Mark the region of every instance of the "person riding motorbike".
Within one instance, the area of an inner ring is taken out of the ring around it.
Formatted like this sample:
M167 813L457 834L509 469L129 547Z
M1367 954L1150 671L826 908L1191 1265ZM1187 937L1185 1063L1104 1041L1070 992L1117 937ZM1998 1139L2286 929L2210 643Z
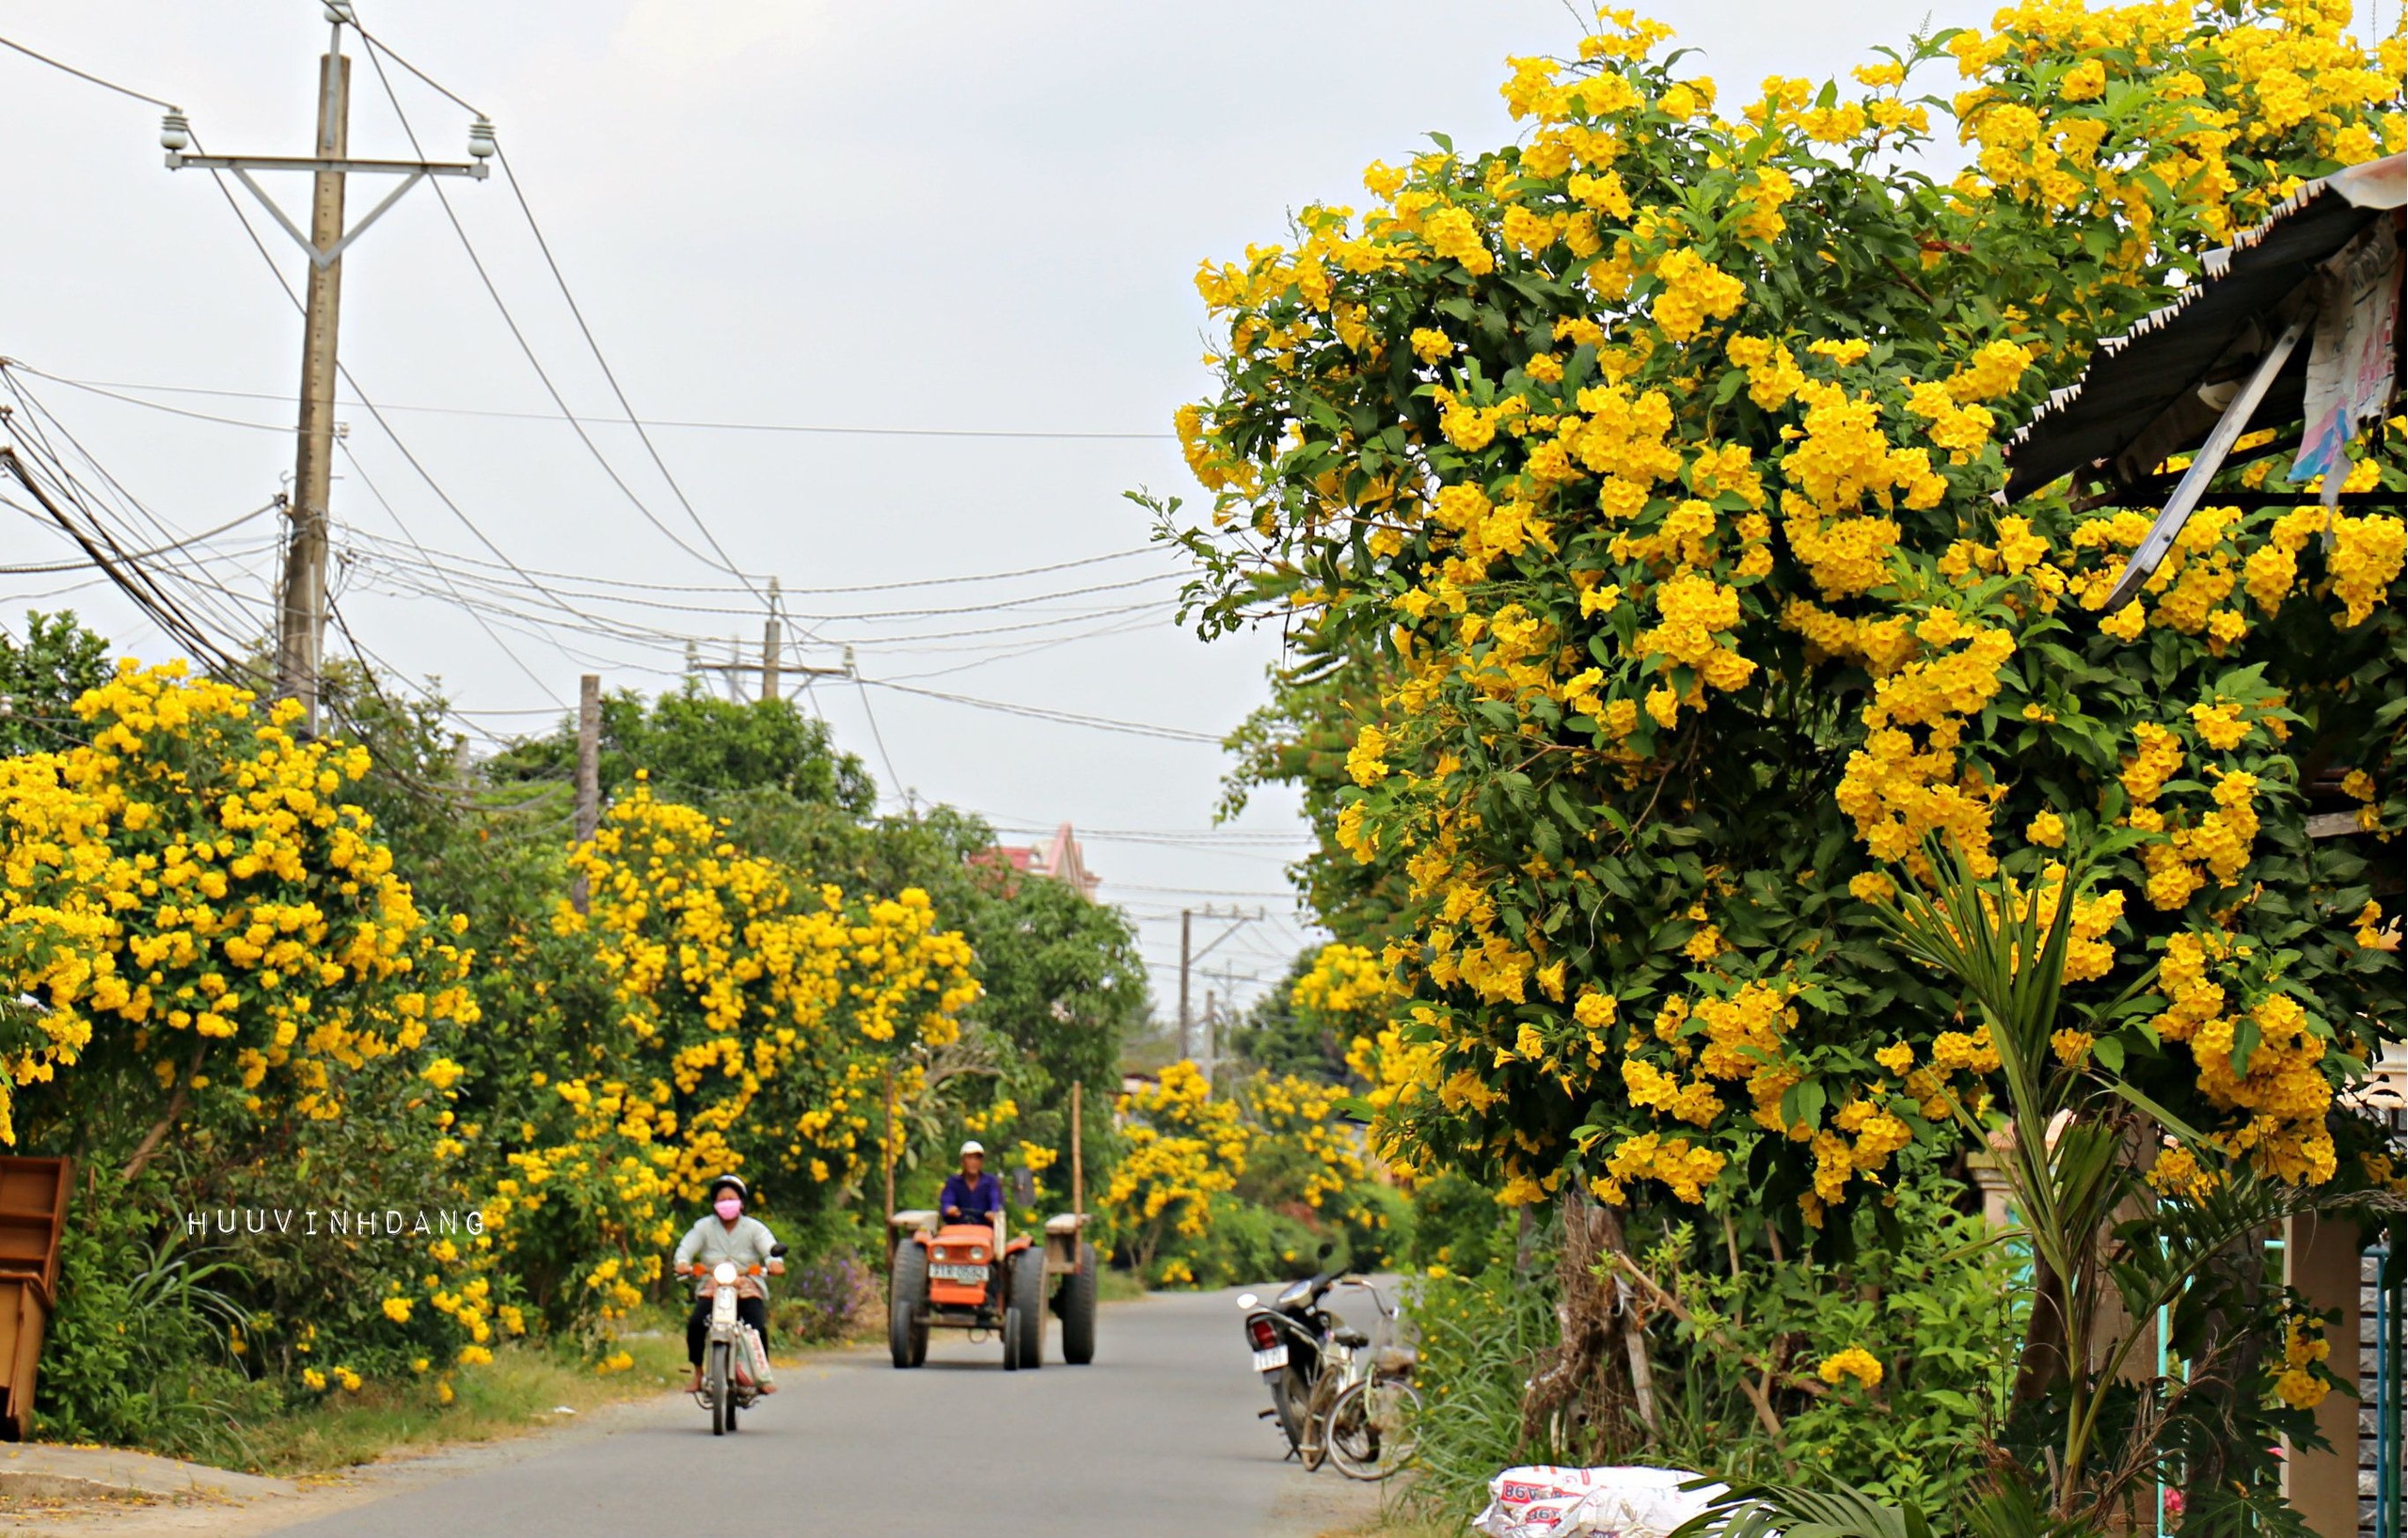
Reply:
M734 1263L740 1273L758 1264L769 1275L783 1275L784 1261L771 1252L777 1242L764 1223L743 1214L750 1193L746 1182L735 1174L721 1174L711 1181L709 1192L714 1211L692 1225L674 1251L673 1273L696 1278L698 1294L687 1324L687 1340L693 1374L689 1392L701 1391L704 1352L710 1326L710 1300L700 1295L700 1284L721 1261ZM743 1296L737 1302L738 1318L768 1342L766 1297ZM774 1385L761 1384L761 1393L774 1393Z
M948 1177L942 1189L940 1206L943 1222L993 1226L1004 1205L1001 1182L995 1176L984 1172L984 1149L974 1139L960 1146L960 1172Z

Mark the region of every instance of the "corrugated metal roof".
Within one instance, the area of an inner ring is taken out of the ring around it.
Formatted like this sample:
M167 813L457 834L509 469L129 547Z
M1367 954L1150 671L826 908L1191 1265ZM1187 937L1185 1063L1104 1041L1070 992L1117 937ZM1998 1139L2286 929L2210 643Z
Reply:
M2084 466L2104 465L2118 482L2137 480L2165 457L2197 443L2221 414L2221 404L2202 398L2200 389L2244 374L2280 329L2285 309L2316 269L2388 210L2408 202L2408 156L2394 155L2305 184L2227 247L2206 253L2202 275L2169 304L2145 317L2123 335L2102 339L2080 380L2057 391L2011 438L2004 451L2010 472L2004 494L2011 501ZM2301 410L2306 357L2304 349L2277 379L2256 418L2261 422L2288 420Z

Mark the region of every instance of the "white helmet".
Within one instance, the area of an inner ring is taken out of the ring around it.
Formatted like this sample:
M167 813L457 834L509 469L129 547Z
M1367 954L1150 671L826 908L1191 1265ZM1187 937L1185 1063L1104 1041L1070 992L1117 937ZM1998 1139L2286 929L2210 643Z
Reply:
M983 1156L986 1151L981 1144L975 1140L964 1141L959 1150L960 1156L965 1157L974 1154Z

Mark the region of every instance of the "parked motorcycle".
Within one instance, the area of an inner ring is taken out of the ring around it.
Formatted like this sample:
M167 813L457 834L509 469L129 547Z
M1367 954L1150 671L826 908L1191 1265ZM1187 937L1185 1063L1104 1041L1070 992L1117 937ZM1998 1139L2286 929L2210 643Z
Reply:
M740 1269L731 1261L719 1262L698 1287L698 1296L711 1304L705 1348L704 1384L694 1398L710 1415L714 1436L737 1432L739 1411L751 1408L759 1398L769 1371L765 1340L739 1318L738 1302L745 1297L767 1298L766 1268L758 1264ZM772 1260L783 1260L787 1248L782 1244L771 1245Z
M1324 1297L1345 1272L1339 1267L1290 1284L1265 1305L1254 1292L1242 1293L1236 1302L1245 1312L1244 1328L1256 1371L1261 1373L1272 1396L1273 1411L1292 1452L1300 1456L1307 1443L1314 1389L1322 1374L1337 1324L1323 1307Z
M1255 1365L1270 1388L1274 1408L1263 1415L1276 1418L1293 1454L1311 1471L1329 1460L1350 1478L1380 1481L1412 1459L1421 1402L1412 1383L1418 1353L1394 1343L1401 1314L1373 1283L1333 1270L1290 1285L1266 1306L1252 1292L1239 1296ZM1361 1289L1372 1301L1382 1343L1336 1319L1323 1305L1329 1292L1339 1287Z

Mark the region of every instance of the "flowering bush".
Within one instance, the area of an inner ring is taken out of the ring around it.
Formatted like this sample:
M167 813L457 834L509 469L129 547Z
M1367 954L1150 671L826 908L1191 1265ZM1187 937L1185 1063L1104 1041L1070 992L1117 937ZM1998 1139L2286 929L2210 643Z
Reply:
M370 765L358 747L297 738L289 701L260 710L245 690L128 662L72 706L86 731L81 744L0 759L0 999L8 1039L0 1134L27 1150L77 1150L89 1165L75 1252L99 1268L133 1264L163 1291L146 1340L213 1339L212 1359L151 1363L177 1382L236 1369L293 1381L330 1361L347 1373L475 1360L502 1317L486 1245L467 1234L431 1253L415 1234L339 1245L305 1234L291 1209L455 1213L474 1200L440 1158L442 1092L480 1016L458 925L423 916L370 816L351 798ZM123 1427L105 1363L123 1344L126 1276L92 1274L65 1292L52 1410L66 1423ZM170 1259L189 1212L285 1209L286 1227L248 1231L242 1258Z
M2401 831L2397 510L2286 505L2281 423L2248 436L2134 600L2106 602L2152 518L2078 477L2002 506L2004 436L2235 235L2309 179L2402 147L2400 37L2368 50L2326 0L2087 6L2042 0L1875 55L1846 86L1774 77L1744 106L1678 67L1666 28L1608 10L1572 60L1517 58L1502 93L1527 135L1496 151L1450 145L1365 173L1370 209L1307 205L1287 241L1201 270L1219 387L1176 422L1212 517L1162 525L1208 568L1190 597L1207 633L1278 616L1306 657L1248 742L1258 779L1286 721L1340 879L1307 870L1342 940L1377 950L1398 997L1358 1053L1386 1149L1421 1171L1467 1171L1513 1207L1593 1198L1646 1220L1727 1211L1733 1249L1844 1256L1861 1219L1898 1200L1902 1159L2004 1135L2036 1251L2035 1288L2060 1302L2067 1347L2037 1308L2007 1444L2027 1462L2048 1446L2054 1515L2100 1518L2151 1469L2210 1503L2277 1503L2262 1435L2315 1390L2287 1341L2273 1372L2250 1355L2283 1328L2229 1249L2251 1224L2368 1183L2372 1128L2337 1102L2401 1003L2391 912L2373 901L2368 855ZM1877 926L1928 891L1963 896L1942 927L2036 921L2052 938L1993 988ZM2115 1292L2175 1307L2187 1381L2133 1389L2085 1353L2132 1348L2108 1320ZM2141 1105L2215 1186L2112 1212L2129 1187ZM2408 422L2395 418L2352 443L2343 491L2402 493ZM1831 1395L1879 1396L1882 1358L1846 1337L1817 1341L1807 1380ZM1565 1317L1562 1359L1620 1375L1598 1324ZM1972 164L1944 185L1920 173L1944 122ZM2359 837L2311 838L2311 811L2346 811ZM1351 739L1341 762L1320 745L1336 719ZM2132 1427L2111 1469L2083 1462ZM1922 93L1954 61L1954 98Z
M501 1252L528 1276L531 1295L556 1327L606 1327L642 1302L713 1174L741 1172L779 1220L808 1225L856 1194L876 1162L880 1094L890 1064L908 1093L926 1053L956 1039L958 1011L977 995L966 942L940 928L926 894L909 888L892 899L849 899L834 885L805 887L781 864L740 850L707 814L657 798L640 781L569 863L589 883L589 912L560 902L549 937L521 937L562 987L541 983L515 1002L517 1047L482 1059L474 1118L459 1121L450 1151L494 1171L485 1214Z
M1172 1256L1158 1270L1157 1258L1177 1240L1199 1240L1211 1228L1212 1197L1232 1190L1244 1169L1251 1140L1235 1102L1212 1096L1210 1084L1193 1063L1182 1061L1166 1066L1157 1083L1144 1086L1121 1099L1125 1150L1103 1197L1115 1247L1140 1275L1166 1284L1189 1284L1196 1279L1189 1262Z
M1403 1200L1373 1181L1358 1133L1341 1119L1339 1089L1318 1081L1258 1070L1217 1096L1196 1065L1182 1060L1120 1101L1124 1149L1104 1198L1111 1234L1122 1259L1149 1279L1173 1286L1251 1279L1315 1270L1323 1245L1344 1246L1356 1269L1374 1267L1403 1247Z
M1572 64L1518 59L1504 93L1529 138L1491 153L1439 150L1366 173L1372 211L1308 206L1291 243L1202 269L1198 287L1225 332L1219 392L1177 423L1213 518L1180 536L1213 571L1199 597L1208 629L1286 610L1327 667L1386 682L1356 716L1330 837L1403 895L1381 960L1402 991L1392 1037L1367 1052L1400 1155L1479 1169L1519 1204L1580 1185L1616 1203L1645 1190L1693 1203L1722 1181L1758 1193L1792 1233L1869 1190L1997 1061L1928 979L1900 972L1861 926L1927 836L2045 887L2067 844L2129 831L2111 885L2083 896L2067 979L2112 992L2162 955L2175 981L2157 1046L2134 1034L2095 1059L2215 1132L2217 1150L2289 1178L2324 1180L2348 1165L2323 1113L2363 1053L2355 1022L2397 1008L2397 967L2357 943L2368 896L2361 850L2304 836L2312 779L2334 763L2367 828L2393 837L2402 822L2397 716L2383 713L2400 635L2400 518L2389 513L2202 510L2133 605L2099 610L2147 515L2086 512L2067 485L1998 510L2000 436L2108 333L2167 298L2204 247L2261 215L2300 180L2399 146L2397 40L2377 62L2342 28L2346 8L2314 5L2013 8L1993 31L1925 39L1858 71L1859 94L1782 78L1727 119L1715 87L1661 60L1666 29L1612 12ZM1935 111L1950 114L1976 163L1946 188L1893 168L1929 141ZM2354 446L2351 487L2403 486L2399 423ZM1909 95L1909 77L1952 56L1966 87L1951 103ZM2244 452L2222 484L2260 488L2279 462Z
M341 1072L424 1048L431 1026L475 1022L465 955L420 912L364 814L341 796L368 769L366 752L293 737L298 706L282 701L260 721L244 690L187 678L181 663L144 672L130 664L73 706L92 729L89 745L0 759L0 849L8 908L0 943L8 996L39 999L39 1011L11 1010L6 1085L0 1085L0 1137L16 1140L10 1111L16 1092L68 1072L179 1112L198 1097L250 1115L285 1102L316 1120L341 1115ZM82 1098L68 1093L49 1102L53 1114L71 1116ZM158 1147L155 1135L131 1150L136 1169Z

